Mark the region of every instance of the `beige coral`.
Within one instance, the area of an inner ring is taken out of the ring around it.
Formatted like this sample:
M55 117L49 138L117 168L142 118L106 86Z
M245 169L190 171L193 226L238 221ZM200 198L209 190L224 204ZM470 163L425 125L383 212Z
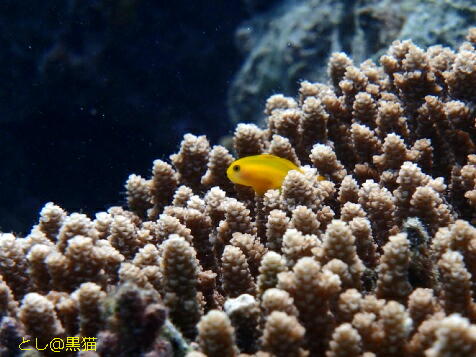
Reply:
M344 53L333 54L329 61L330 84L300 82L297 99L275 94L265 104L263 125L238 123L230 147L211 146L205 136L184 135L179 151L166 161L155 160L149 177L131 174L125 183L127 207L114 206L92 217L76 212L67 213L63 208L50 202L42 208L37 222L27 236L0 233L0 354L22 335L46 341L54 337L95 335L98 339L98 354L155 356L174 353L201 356L323 356L471 356L475 355L476 232L476 139L475 135L476 29L471 29L466 42L455 50L436 45L424 50L408 40L394 42L376 65L371 59L357 65ZM281 187L257 196L251 188L231 183L225 171L235 157L271 153L289 159L301 168L289 171Z

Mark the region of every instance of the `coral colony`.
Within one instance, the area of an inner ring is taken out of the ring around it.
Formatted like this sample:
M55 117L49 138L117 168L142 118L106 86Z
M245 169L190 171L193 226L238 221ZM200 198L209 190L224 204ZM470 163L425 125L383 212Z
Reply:
M211 147L205 136L185 135L179 152L170 157L170 162L154 160L150 179L131 174L126 182L127 208L113 207L91 218L79 213L68 213L54 203L44 205L38 223L24 239L4 232L0 238L1 349L4 356L54 355L54 350L80 356L279 356L399 356L476 356L476 305L473 299L476 289L476 148L476 29L470 29L467 39L457 50L435 45L425 51L409 41L395 41L378 65L370 60L357 65L343 53L332 54L328 65L329 85L302 81L297 99L274 94L265 104L266 127L239 123L233 136L234 156L223 146ZM279 189L268 190L262 197L248 187L234 185L225 174L234 159L266 152L290 160L303 170L289 172Z

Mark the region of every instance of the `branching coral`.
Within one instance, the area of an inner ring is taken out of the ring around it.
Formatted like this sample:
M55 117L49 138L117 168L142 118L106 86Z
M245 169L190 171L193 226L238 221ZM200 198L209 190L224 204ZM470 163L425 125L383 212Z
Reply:
M69 213L53 203L46 203L32 232L24 238L2 232L0 239L0 352L19 345L22 336L43 341L70 336L97 337L97 355L198 356L238 356L239 352L261 356L475 356L476 219L475 90L476 66L475 30L457 51L437 46L424 50L409 41L395 42L378 65L369 60L357 66L343 53L332 55L329 66L330 84L302 82L297 99L276 95L267 100L265 111L267 127L239 123L232 140L236 157L272 152L301 166L301 171L289 171L280 190L270 190L262 196L228 181L224 171L234 158L227 147L211 146L205 136L186 135L177 154L170 156L170 163L154 160L150 178L131 175L126 181L127 208L116 207L97 213L94 220L81 213Z

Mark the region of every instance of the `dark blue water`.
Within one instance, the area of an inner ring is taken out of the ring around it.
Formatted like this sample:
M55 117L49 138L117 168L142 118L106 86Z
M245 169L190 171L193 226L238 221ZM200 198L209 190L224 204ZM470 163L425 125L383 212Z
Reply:
M229 84L241 61L234 44L233 34L236 27L247 16L241 1L167 1L123 0L111 1L49 0L42 2L35 0L5 0L0 3L0 185L0 230L27 233L45 202L53 201L69 211L82 211L89 214L123 202L123 185L130 172L147 176L155 158L166 158L176 150L184 133L206 134L213 143L232 129L227 119L226 94Z

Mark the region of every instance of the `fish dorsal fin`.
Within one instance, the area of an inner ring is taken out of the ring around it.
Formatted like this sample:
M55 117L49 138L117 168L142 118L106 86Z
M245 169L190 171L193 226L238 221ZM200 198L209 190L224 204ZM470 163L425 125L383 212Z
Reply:
M273 159L278 158L277 156L270 154L265 154L267 153L259 155L258 156L262 158Z

